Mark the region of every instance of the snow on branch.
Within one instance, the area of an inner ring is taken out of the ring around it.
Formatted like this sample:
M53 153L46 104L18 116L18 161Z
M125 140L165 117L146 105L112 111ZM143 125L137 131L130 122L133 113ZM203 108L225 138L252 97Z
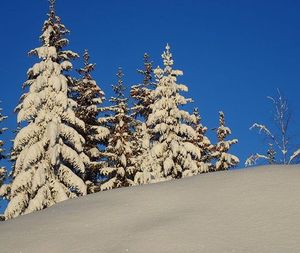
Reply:
M247 167L255 165L259 159L262 159L269 160L269 157L264 155L258 154L258 153L254 155L252 155L248 158L247 159L245 163L246 168Z
M262 132L264 133L271 138L274 139L275 137L268 128L264 125L256 123L254 123L250 128L250 130L255 129L255 128L259 130L259 133L263 133Z
M300 147L298 150L294 152L292 156L290 157L289 164L296 158L300 156Z

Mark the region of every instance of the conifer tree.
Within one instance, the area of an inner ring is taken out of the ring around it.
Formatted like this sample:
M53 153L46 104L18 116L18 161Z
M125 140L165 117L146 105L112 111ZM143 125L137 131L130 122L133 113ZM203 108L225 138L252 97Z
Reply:
M183 75L182 71L173 69L174 62L171 54L169 45L167 45L165 51L162 55L164 66L164 70L159 67L154 70L156 81L156 88L151 92L154 102L150 107L151 111L147 121L147 126L150 130L152 147L151 152L157 161L157 166L153 165L152 173L158 176L156 180L176 178L192 175L198 170L197 164L197 160L201 158L201 150L194 144L194 140L197 136L196 132L187 122L191 122L196 123L196 117L179 107L192 101L179 93L184 92L188 92L187 86L177 83L177 77Z
M201 117L198 108L195 108L193 114L194 115L196 119L196 123L192 123L191 126L193 127L197 134L197 136L194 140L194 144L200 149L201 155L200 159L198 161L198 171L196 171L197 175L199 173L207 172L211 169L212 165L211 163L212 157L213 147L214 147L208 137L206 136L207 128L201 124Z
M85 140L83 147L84 152L90 158L90 163L86 167L86 179L89 183L88 191L91 192L95 191L95 185L99 176L101 152L99 145L106 145L106 140L109 134L108 128L101 126L98 120L100 108L105 98L103 92L92 77L91 72L95 69L95 65L89 62L90 57L88 52L86 49L83 56L84 62L84 66L78 70L77 70L81 77L76 83L74 88L75 94L75 100L78 105L76 112L76 116L85 123L85 131L81 133Z
M139 74L143 75L143 81L142 83L137 85L132 85L130 93L131 97L135 100L135 104L132 108L133 114L136 117L140 116L141 117L146 120L151 111L150 106L153 102L153 100L151 97L151 91L153 88L154 84L152 79L153 79L152 75L153 73L152 62L150 61L150 57L146 52L144 55L144 69L142 70L138 70Z
M269 143L269 148L267 152L268 160L268 162L271 166L271 164L275 164L276 151L274 149L273 144Z
M14 141L14 151L17 155L12 174L12 182L7 187L8 198L10 201L4 214L6 219L48 207L58 202L81 195L86 195L86 186L81 178L85 171L85 164L88 160L83 151L84 138L78 133L78 129L85 130L84 122L77 118L75 114L76 102L68 97L68 91L73 79L65 73L72 68L71 60L79 56L75 52L62 50L69 42L66 36L69 32L56 15L54 7L55 0L50 0L50 9L48 17L44 24L40 38L43 45L30 51L30 55L35 55L41 60L27 71L28 79L23 86L29 90L22 96L16 110L18 114L18 122L23 122L24 126L18 133Z
M136 127L134 142L135 145L133 159L132 157L132 162L134 169L134 184L137 185L146 184L159 181L160 177L160 173L156 174L158 170L152 170L152 168L159 166L156 159L153 155L151 151L151 139L150 141L151 136L147 127L144 122Z
M133 184L133 168L131 162L133 150L132 147L133 139L132 130L134 123L133 118L130 114L130 110L128 104L128 99L125 95L125 91L126 89L123 83L123 72L120 67L117 74L118 79L118 83L112 86L115 96L110 98L110 101L112 105L107 107L106 110L109 114L106 118L99 119L99 122L106 125L110 131L110 133L106 149L103 154L105 165L100 172L105 178L101 186L101 190L106 190L121 187L128 186Z
M239 162L239 158L235 156L229 153L228 153L232 145L239 143L237 139L230 140L226 140L226 139L230 134L231 136L231 132L230 128L226 127L225 124L225 116L224 114L221 110L219 113L219 126L217 129L217 134L218 142L214 148L214 153L211 155L216 159L216 163L213 169L215 171L223 170L227 170L231 168L236 166Z
M6 168L2 166L1 168L0 166L0 187L1 187L5 178L6 174ZM1 139L0 141L0 161L4 159L6 159L6 155L4 153L5 151L3 147L4 143ZM7 118L7 116L4 116L2 113L2 108L0 108L0 122L1 122ZM0 128L0 135L2 135L7 129L8 128Z
M134 174L135 174L134 181L135 184L141 184L150 183L152 176L151 177L150 167L155 161L152 156L150 150L150 137L147 126L144 122L147 121L148 116L151 111L150 107L153 102L151 95L151 90L153 90L154 84L152 74L153 76L153 70L149 55L146 52L144 55L144 68L137 72L143 76L143 82L137 85L132 85L130 93L131 97L136 101L131 109L135 120L134 140L133 145L133 154Z

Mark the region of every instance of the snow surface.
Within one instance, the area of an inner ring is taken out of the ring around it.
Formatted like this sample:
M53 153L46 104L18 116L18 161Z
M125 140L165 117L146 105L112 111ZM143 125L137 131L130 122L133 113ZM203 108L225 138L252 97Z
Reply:
M300 166L274 166L270 167L249 168L244 170L226 171L204 174L188 178L161 183L113 190L66 201L55 205L45 210L0 223L0 237L1 253L80 253L85 252L92 253L101 252L110 253L125 252L139 253L143 252L178 253L194 252L225 253L229 252L244 253L293 253L300 252L300 203L299 199L300 191Z

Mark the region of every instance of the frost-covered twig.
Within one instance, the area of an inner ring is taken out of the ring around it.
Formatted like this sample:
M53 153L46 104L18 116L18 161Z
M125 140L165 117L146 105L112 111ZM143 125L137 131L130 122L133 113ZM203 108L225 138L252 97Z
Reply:
M291 118L291 114L289 110L287 99L281 94L278 89L278 97L268 97L272 102L274 106L273 116L273 120L275 124L276 128L271 130L266 125L255 123L250 127L250 130L254 129L258 129L259 133L264 134L268 139L270 141L269 144L272 145L272 149L268 151L268 155L265 157L268 157L270 163L275 162L285 164L289 164L299 155L296 153L294 153L289 160L288 155L291 154L290 145L290 139L288 133ZM281 152L282 156L276 158L276 150ZM250 160L246 159L248 163ZM293 155L296 154L296 156Z
M294 152L292 156L291 156L289 160L289 164L291 164L295 158L299 157L300 155L300 147L298 150Z
M256 153L258 154L252 155L248 158L247 159L245 163L246 168L247 167L255 165L259 159L262 159L269 160L269 157Z

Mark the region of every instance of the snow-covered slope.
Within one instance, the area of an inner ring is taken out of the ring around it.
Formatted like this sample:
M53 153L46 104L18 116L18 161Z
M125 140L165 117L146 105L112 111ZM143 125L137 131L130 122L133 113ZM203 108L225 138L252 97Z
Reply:
M300 251L300 166L293 167L263 167L234 171L205 174L180 180L157 184L113 190L63 202L47 209L6 222L0 223L0 253L7 253L80 253L86 252L97 253L140 253L144 252L159 253L184 253L188 252L223 253L232 252L241 253L295 253Z

